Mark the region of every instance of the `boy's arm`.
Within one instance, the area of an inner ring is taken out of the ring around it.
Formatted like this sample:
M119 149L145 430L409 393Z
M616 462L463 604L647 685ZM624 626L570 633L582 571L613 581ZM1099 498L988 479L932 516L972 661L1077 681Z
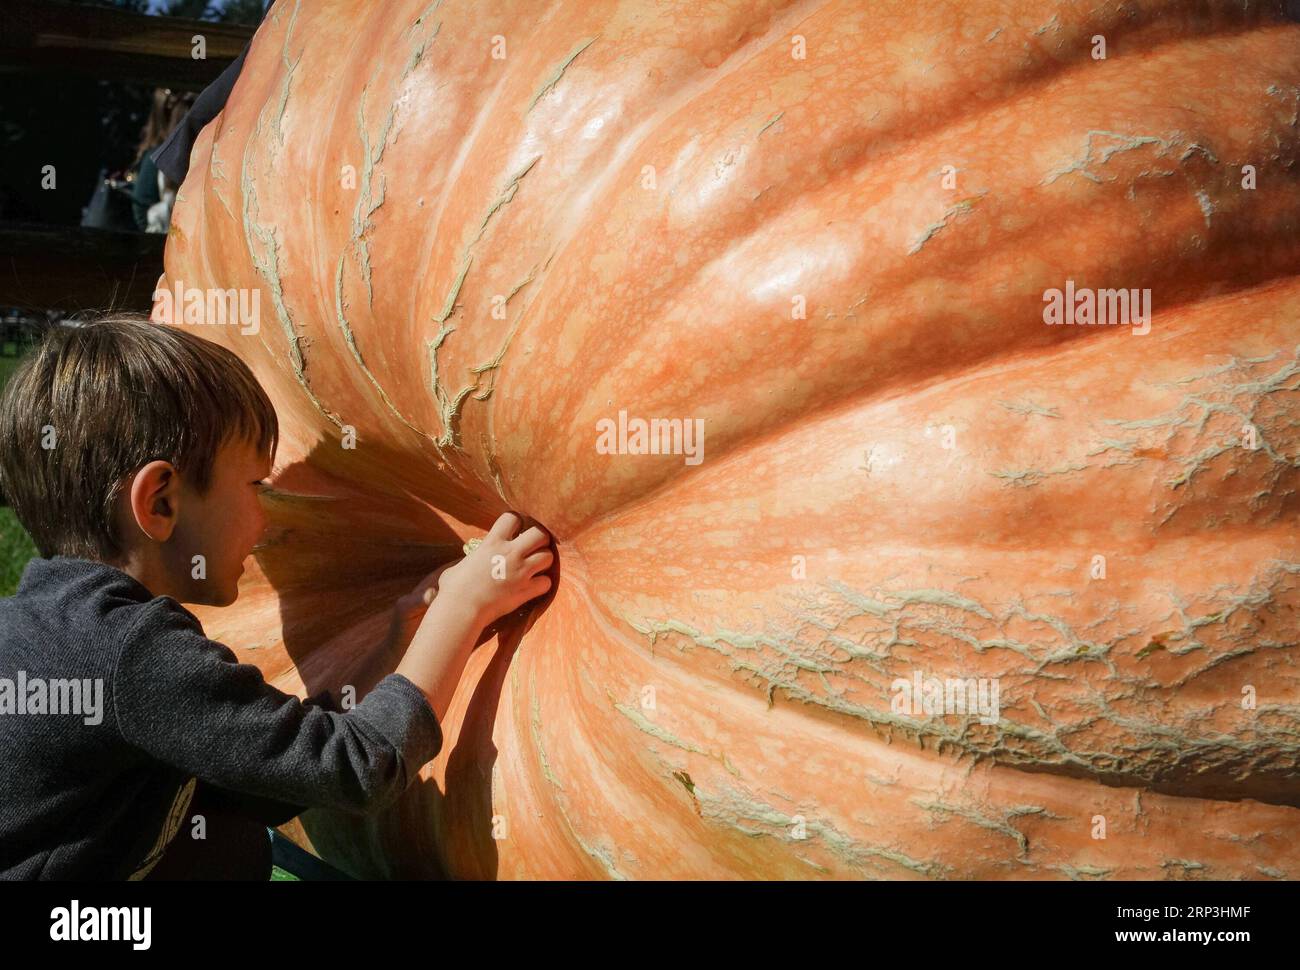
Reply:
M228 647L206 638L194 617L160 599L145 605L122 645L111 684L118 727L126 740L152 756L219 787L295 805L328 807L364 812L395 799L442 747L441 725L420 689L402 675L392 674L380 681L351 712L337 713L317 704L307 704L267 684L256 666L239 663Z
M208 784L209 802L226 806L230 810L255 819L268 826L279 826L302 814L309 806L281 801L220 788ZM337 701L328 690L323 690L303 700L304 705L319 705L328 710L339 712Z

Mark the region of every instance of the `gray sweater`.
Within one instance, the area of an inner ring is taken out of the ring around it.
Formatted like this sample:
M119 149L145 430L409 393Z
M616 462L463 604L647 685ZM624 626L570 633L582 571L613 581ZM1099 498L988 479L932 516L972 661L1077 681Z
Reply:
M267 684L256 666L239 663L230 648L206 638L197 618L169 596L155 596L132 576L102 563L58 556L29 562L15 597L0 600L0 879L126 879L144 876L182 824L195 778L229 792L231 800L274 825L313 805L363 813L394 801L442 747L441 727L422 692L404 676L390 673L349 712L340 713L324 692L304 702Z

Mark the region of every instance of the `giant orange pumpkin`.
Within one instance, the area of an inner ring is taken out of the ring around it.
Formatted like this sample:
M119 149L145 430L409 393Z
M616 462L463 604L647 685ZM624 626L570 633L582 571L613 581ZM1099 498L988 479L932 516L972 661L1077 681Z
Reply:
M589 2L280 1L258 34L227 109L198 139L167 247L164 286L256 292L261 329L190 324L248 360L272 396L284 430L270 506L273 523L232 608L202 613L208 632L299 694L347 684L382 632L391 601L511 507L556 535L560 574L551 600L475 651L445 724L446 747L397 806L370 818L311 810L303 828L322 856L359 875L489 878L1300 878L1300 541L1300 166L1300 31L1277 3L1195 2ZM1064 288L1150 290L1150 323L1047 325L1045 295ZM619 415L703 422L703 458L597 448ZM901 704L902 686L967 678L999 688L997 716Z

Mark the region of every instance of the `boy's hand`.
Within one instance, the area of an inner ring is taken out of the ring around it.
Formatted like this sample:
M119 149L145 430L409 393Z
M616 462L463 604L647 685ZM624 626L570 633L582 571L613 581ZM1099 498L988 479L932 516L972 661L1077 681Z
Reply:
M523 521L516 513L506 512L498 518L486 536L461 560L443 569L436 583L439 596L447 596L454 602L472 611L485 626L531 600L546 593L551 588L551 578L544 574L554 561L550 535L535 525L515 536Z

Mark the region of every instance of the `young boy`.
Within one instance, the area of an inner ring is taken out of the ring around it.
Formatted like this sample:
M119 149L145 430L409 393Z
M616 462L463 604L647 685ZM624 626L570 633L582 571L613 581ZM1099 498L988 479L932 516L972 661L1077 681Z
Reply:
M441 723L470 652L488 624L549 590L550 538L505 513L471 554L425 578L394 610L428 609L398 666L346 714L325 694L303 702L268 685L255 666L238 663L229 648L206 638L197 618L179 604L228 605L236 600L238 579L267 522L259 500L279 440L276 414L254 375L233 353L187 332L120 315L79 326L56 326L11 376L0 404L0 486L42 556L27 565L17 594L0 605L0 879L141 879L149 876L269 878L269 825L283 823L311 805L368 813L395 800L442 747Z

